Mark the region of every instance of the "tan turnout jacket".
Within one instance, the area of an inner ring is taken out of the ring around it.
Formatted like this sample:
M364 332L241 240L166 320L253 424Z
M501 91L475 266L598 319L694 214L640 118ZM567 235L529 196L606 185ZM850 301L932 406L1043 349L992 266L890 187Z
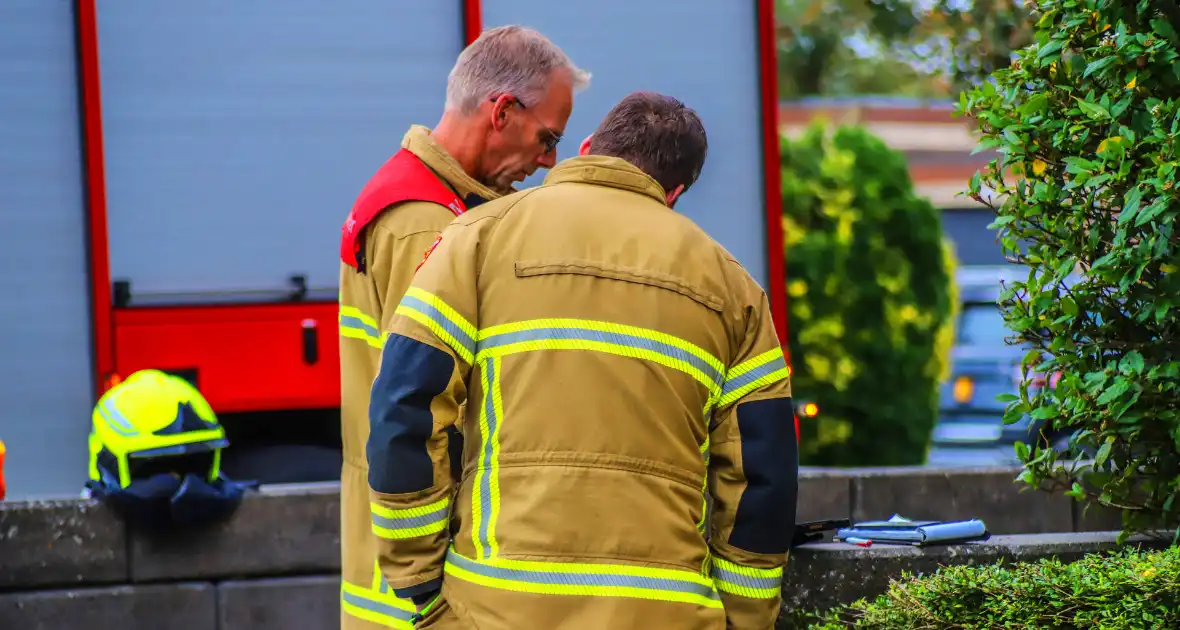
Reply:
M342 262L340 282L340 310L341 414L344 463L341 482L342 629L355 630L390 627L411 629L412 603L396 598L382 582L376 569L376 545L371 533L365 446L369 430L368 414L370 387L377 372L383 331L388 327L396 307L428 249L446 225L456 218L452 211L438 204L422 201L408 201L387 209L367 226L364 234L365 274ZM469 177L455 160L433 141L427 127L414 126L405 134L401 146L411 151L462 199L493 198L499 196Z
M781 576L794 526L798 457L788 372L763 291L729 254L691 221L667 208L660 184L623 160L584 155L554 167L542 186L491 201L453 220L392 316L386 315L388 335L374 388L370 439L372 529L385 579L397 594L410 597L442 588L441 596L423 608L420 628L503 630L582 628L772 629L779 609ZM461 427L465 440L459 484L454 484L448 448L451 427ZM704 512L706 487L715 503L711 523Z

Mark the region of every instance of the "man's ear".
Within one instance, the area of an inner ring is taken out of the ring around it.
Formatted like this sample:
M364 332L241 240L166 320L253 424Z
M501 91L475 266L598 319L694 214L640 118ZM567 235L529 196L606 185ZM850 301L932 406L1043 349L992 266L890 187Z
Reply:
M578 151L578 155L583 156L588 155L593 135L591 134L586 137L581 143Z
M492 126L497 131L501 131L508 125L508 111L515 103L513 97L507 94L503 94L496 98L491 100L491 106L490 111Z
M682 184L666 194L666 200L667 204L670 208L673 207L676 201L683 192L684 190L684 185Z

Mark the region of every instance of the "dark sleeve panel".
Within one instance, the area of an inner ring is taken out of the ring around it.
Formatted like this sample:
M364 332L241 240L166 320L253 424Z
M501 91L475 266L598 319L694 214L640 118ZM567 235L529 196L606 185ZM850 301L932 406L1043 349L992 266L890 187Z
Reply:
M735 408L741 442L742 464L747 484L738 503L733 531L729 538L730 545L750 552L764 554L781 554L789 549L794 530L798 489L798 445L795 432L792 398L770 398L741 403Z
M434 485L433 465L427 449L428 442L433 434L433 416L430 409L433 399L446 390L454 369L454 361L450 355L429 345L401 335L392 334L384 345L380 370L372 386L370 405L370 434L366 449L369 466L369 484L376 491L388 494L403 494L429 489Z

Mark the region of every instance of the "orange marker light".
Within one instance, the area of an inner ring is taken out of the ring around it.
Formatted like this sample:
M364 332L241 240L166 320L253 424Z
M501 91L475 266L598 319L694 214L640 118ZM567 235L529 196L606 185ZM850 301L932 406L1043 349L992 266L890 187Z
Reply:
M103 394L121 383L123 379L118 373L112 373L103 381L103 389L100 395Z
M967 376L960 376L953 382L952 392L955 402L961 404L966 404L971 400L974 394L975 384L973 379Z
M806 417L814 417L818 415L818 407L815 403L809 402L804 404L803 409L803 415Z

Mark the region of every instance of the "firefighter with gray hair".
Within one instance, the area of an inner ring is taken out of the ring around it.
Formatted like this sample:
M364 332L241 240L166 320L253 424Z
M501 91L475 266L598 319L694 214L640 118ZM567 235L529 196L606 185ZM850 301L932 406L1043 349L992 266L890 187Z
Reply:
M387 327L417 268L437 242L444 227L469 209L513 191L515 185L537 170L551 168L573 106L574 93L588 86L589 74L576 66L558 46L535 30L514 24L487 30L460 54L448 78L444 111L434 128L413 125L402 138L400 149L378 169L360 193L342 226L340 296L341 417L344 461L341 475L342 629L349 630L380 628L410 628L417 608L411 595L399 599L376 571L377 554L369 496L370 463L364 451L369 432L370 387L376 376ZM375 473L383 479L390 475L390 462L377 461ZM458 458L461 439L456 431L451 455Z

